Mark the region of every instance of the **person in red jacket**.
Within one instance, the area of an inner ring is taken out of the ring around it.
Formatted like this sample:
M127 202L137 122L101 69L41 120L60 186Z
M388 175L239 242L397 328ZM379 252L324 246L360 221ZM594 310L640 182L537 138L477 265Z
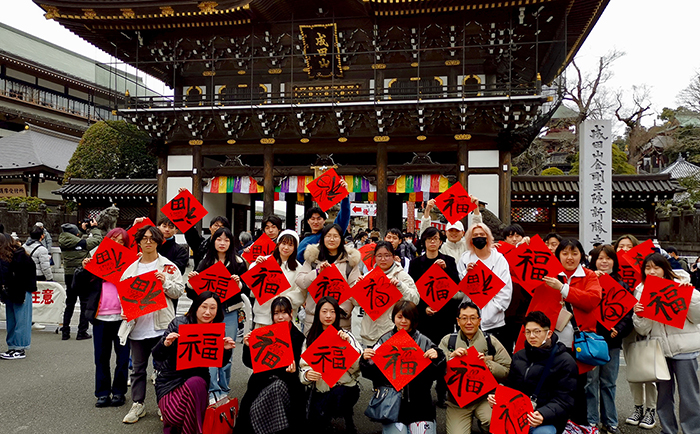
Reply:
M597 322L595 311L601 301L602 295L602 290L595 272L584 267L585 253L581 244L578 240L571 238L564 238L554 252L565 270L557 278L549 277L543 277L544 282L561 293L563 306L556 325L556 333L559 339L573 355L572 347L574 336L573 322L583 331L595 333ZM577 377L577 386L574 396L575 401L574 412L570 417L573 421L582 425L587 425L585 386L587 380L586 369L582 369L579 363L581 375Z

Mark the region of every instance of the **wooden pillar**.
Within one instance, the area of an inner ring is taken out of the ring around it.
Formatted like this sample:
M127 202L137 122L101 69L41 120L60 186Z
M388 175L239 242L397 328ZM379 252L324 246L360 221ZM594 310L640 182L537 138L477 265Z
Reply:
M263 216L266 217L274 213L274 154L272 145L264 145L264 160L263 175L264 199Z
M457 158L457 179L460 184L469 192L468 176L469 172L468 154L468 145L466 141L460 141L458 145ZM469 227L468 222L468 217L462 218L462 223L465 229L465 230Z
M251 234L254 234L255 228L255 218L256 208L255 201L256 203L257 194L251 194L249 195L250 199L250 208L249 225L249 229L251 232Z
M377 146L377 192L376 196L377 204L376 228L383 234L385 234L388 228L388 193L387 176L388 156L386 143L379 143Z
M192 195L201 203L203 203L202 169L203 164L202 149L201 145L194 145L192 148L192 168L193 166L192 175ZM202 221L200 220L196 225L197 232L201 234L202 228Z
M500 157L499 184L499 194L500 198L499 205L499 218L504 224L509 225L511 221L511 152L502 150L499 153Z
M285 193L286 209L286 217L285 228L287 229L296 230L296 200L297 198L296 193Z
M38 190L39 178L35 177L32 177L30 181L30 193L29 195L33 197L38 197Z
M157 214L161 211L159 211L167 202L167 182L168 160L167 155L158 155L157 184Z

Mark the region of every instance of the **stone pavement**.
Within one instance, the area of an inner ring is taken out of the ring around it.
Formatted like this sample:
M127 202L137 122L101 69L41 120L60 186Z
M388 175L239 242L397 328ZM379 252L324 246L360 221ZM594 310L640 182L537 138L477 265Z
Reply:
M32 332L32 347L28 350L26 359L13 361L0 360L0 433L63 434L87 433L94 434L118 433L133 434L162 432L162 425L156 413L155 393L152 386L148 386L146 404L148 415L135 424L127 425L120 422L132 403L128 400L125 406L118 408L95 408L93 349L92 340L76 341L74 326L71 340L61 342L60 335L54 334L55 326L47 326L46 330ZM371 394L371 383L362 379L362 391L360 401L355 407L355 420L359 433L381 433L380 425L370 422L363 414ZM232 396L242 397L251 371L244 367L240 360L241 349L235 349L234 354L234 367L231 380ZM632 403L623 365L618 381L618 410L621 421L632 411ZM627 426L621 423L621 432L625 434L660 433L660 428L649 431ZM5 323L0 321L0 350L5 351ZM438 433L444 433L444 410L438 409ZM343 421L337 420L337 432L343 432Z

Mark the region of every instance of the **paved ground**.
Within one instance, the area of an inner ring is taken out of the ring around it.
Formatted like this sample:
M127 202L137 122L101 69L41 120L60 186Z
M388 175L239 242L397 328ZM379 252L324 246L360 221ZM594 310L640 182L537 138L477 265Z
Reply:
M131 404L129 400L124 407L99 409L94 407L95 399L93 395L94 379L93 348L91 340L76 341L74 325L72 339L62 342L59 335L52 333L56 326L47 326L46 330L33 332L31 349L27 351L27 359L12 361L0 360L0 433L7 434L21 433L60 434L89 433L93 434L112 433L162 433L162 425L156 413L155 394L152 385L147 390L147 416L134 425L125 425L121 421ZM371 384L363 379L360 402L355 407L355 419L359 433L380 433L381 427L371 422L362 414L369 400ZM232 395L240 398L243 394L250 371L240 363L240 350L235 350L234 355L234 368L231 381ZM632 405L623 365L618 382L618 410L622 421L632 411ZM625 434L641 434L649 431L623 425L620 431ZM5 351L5 323L0 321L0 350ZM444 433L444 410L438 409L438 425L440 433ZM343 421L338 421L337 431L343 432ZM657 434L661 431L657 428L650 433Z

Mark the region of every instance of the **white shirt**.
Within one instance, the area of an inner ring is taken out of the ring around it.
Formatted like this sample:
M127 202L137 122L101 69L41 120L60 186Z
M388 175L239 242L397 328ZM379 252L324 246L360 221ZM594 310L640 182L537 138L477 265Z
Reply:
M135 340L143 340L162 336L165 330L155 330L154 321L154 312L142 316L135 319L135 324L129 336L130 339ZM141 275L153 271L157 269L157 260L153 261L153 262L145 264L139 261L137 275Z

